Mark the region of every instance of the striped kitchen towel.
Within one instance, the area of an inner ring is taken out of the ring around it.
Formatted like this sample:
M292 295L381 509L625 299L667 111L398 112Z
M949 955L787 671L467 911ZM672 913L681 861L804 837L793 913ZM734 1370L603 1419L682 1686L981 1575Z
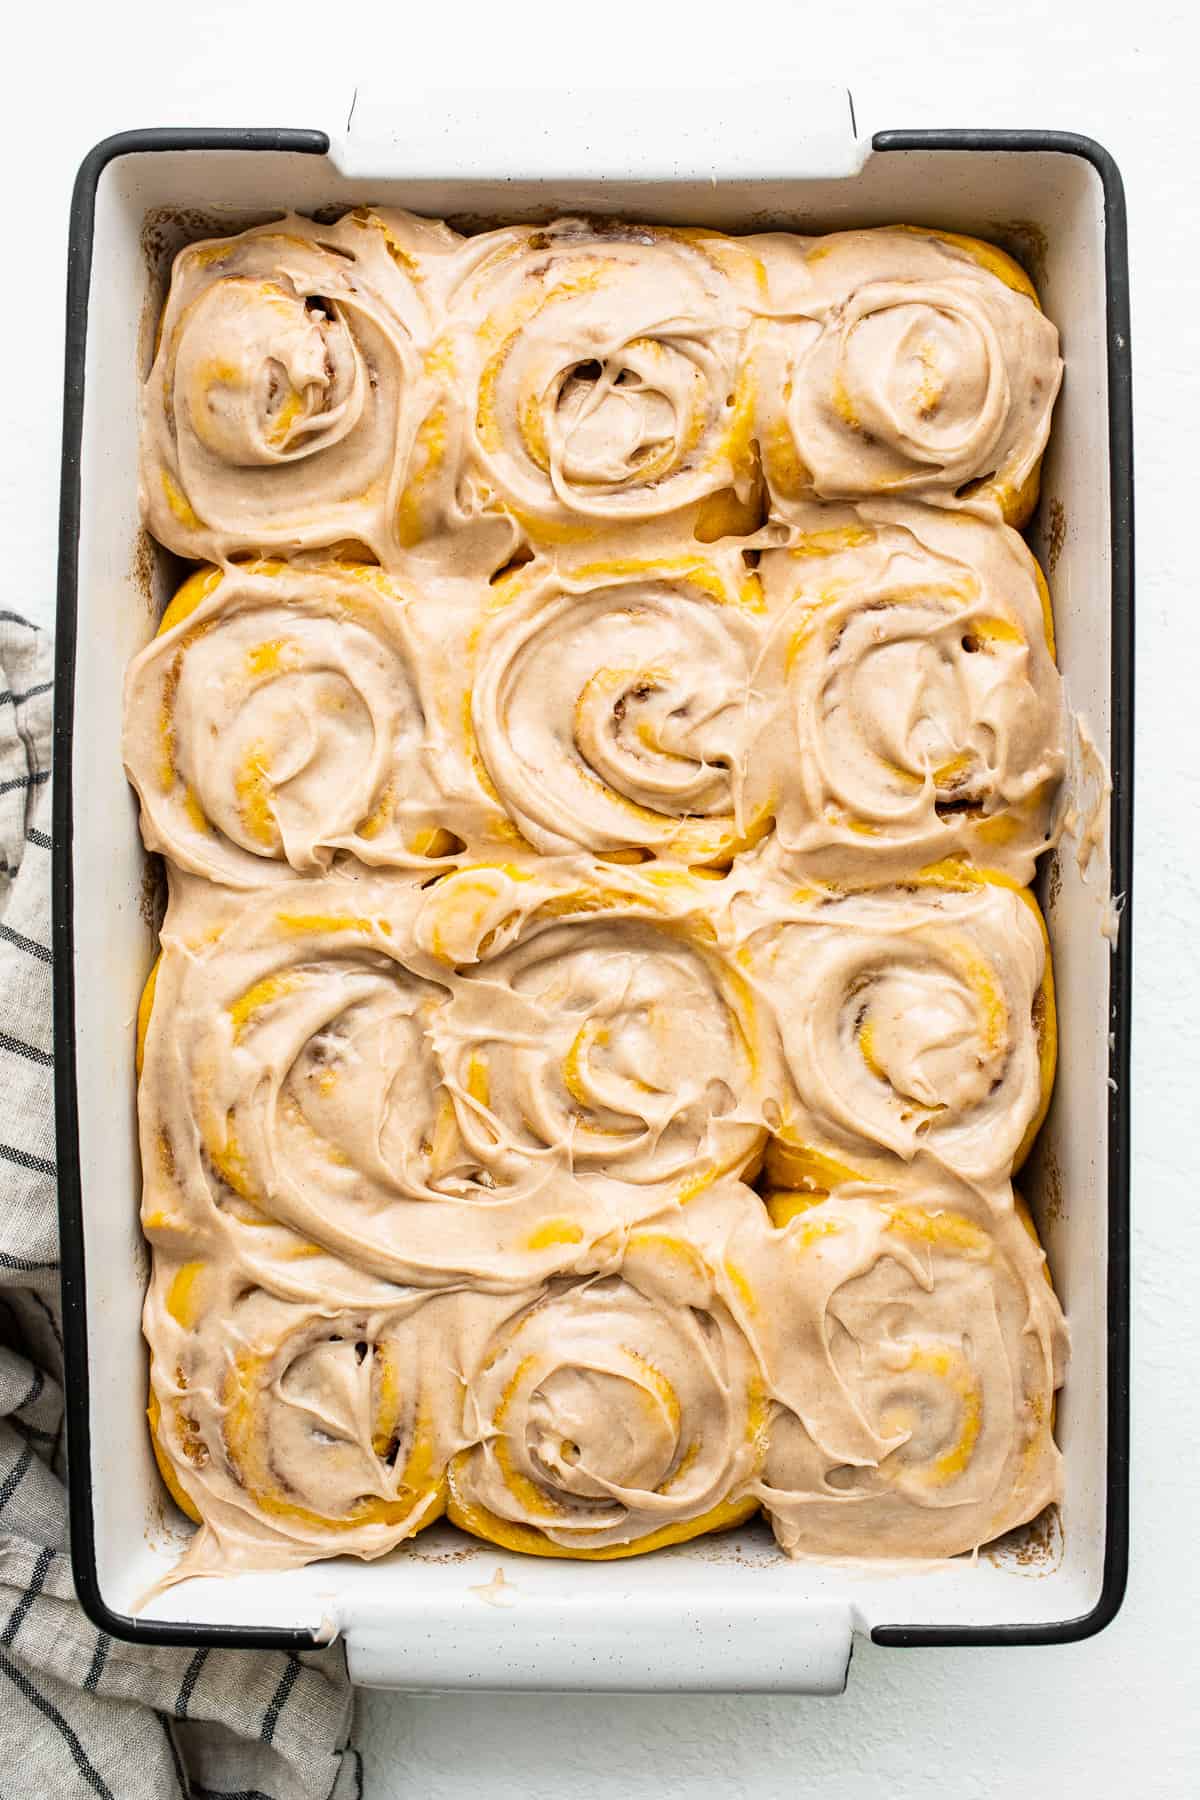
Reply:
M117 1800L349 1800L362 1795L361 1758L347 1745L352 1695L340 1648L289 1657L278 1653L165 1649L119 1643L90 1624L76 1603L67 1546L52 1071L49 818L52 688L49 644L45 636L11 612L0 611L0 1800L6 1795Z

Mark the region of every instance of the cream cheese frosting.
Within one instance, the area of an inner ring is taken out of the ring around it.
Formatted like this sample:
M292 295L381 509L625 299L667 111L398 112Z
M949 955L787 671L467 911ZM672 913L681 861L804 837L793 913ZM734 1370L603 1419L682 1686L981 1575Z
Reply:
M902 494L945 504L965 501L1023 524L1036 500L1036 477L1062 375L1057 330L1040 309L1032 286L1014 262L990 247L950 234L887 228L833 234L810 242L803 262L810 284L793 316L779 318L762 338L756 377L756 429L762 441L773 509L785 516L797 499Z
M1036 1241L1012 1206L980 1208L977 1195L923 1168L906 1186L845 1187L817 1204L780 1194L768 1201L780 1228L767 1231L748 1214L727 1251L739 1277L730 1299L765 1368L774 1406L760 1490L781 1545L794 1555L847 1557L957 1554L992 1540L1062 1497L1062 1463L1052 1435L1052 1398L1063 1377L1067 1337Z
M1052 802L1065 768L1065 711L1046 593L1038 566L1017 534L968 516L884 500L853 508L797 506L787 547L765 552L758 567L773 631L757 681L778 698L745 800L748 807L773 805L781 843L809 870L838 879L872 879L888 867L905 871L958 854L1031 880L1036 856L1050 841Z
M586 538L604 527L627 526L719 501L713 511L749 509L757 476L750 440L749 394L743 378L744 333L761 268L750 240L733 240L716 234L564 219L542 228L515 227L483 235L466 244L448 305L450 327L471 397L470 450L479 489L558 541Z
M496 792L527 841L541 851L651 851L691 865L729 860L765 819L752 820L745 799L750 751L772 707L772 696L758 685L765 606L761 586L736 553L713 552L704 557L623 559L576 565L535 563L501 586L479 638L470 709L475 738Z
M153 365L143 390L141 496L145 521L158 540L187 558L213 560L239 552L297 551L351 540L382 558L397 541L397 523L414 435L436 399L422 360L434 332L421 269L453 246L453 235L403 214L357 212L326 228L292 215L234 237L186 246L175 262Z
M1027 880L1050 836L1052 804L1065 764L1063 703L1037 565L1010 529L895 501L808 509L773 548L696 547L687 555L540 555L494 581L308 559L228 565L191 578L128 673L125 746L127 769L142 799L144 838L189 871L237 888L327 870L341 857L378 868L436 866L458 852L521 844L541 852L651 855L690 866L727 863L774 827L795 863L819 880L859 881L964 854Z
M572 219L472 236L398 213L358 211L329 226L288 218L180 253L143 402L142 508L158 541L200 564L127 674L124 753L148 846L167 857L171 897L139 1030L142 1221L155 1258L145 1309L154 1445L171 1494L200 1527L171 1577L387 1552L441 1515L485 1539L534 1554L611 1557L655 1549L765 1512L788 1554L845 1558L953 1556L1029 1519L1062 1493L1051 1411L1065 1369L1066 1327L1012 1184L1049 1101L1057 1036L1046 928L1028 890L1064 771L1064 713L1046 585L1010 520L1029 510L1061 372L1056 335L1016 267L987 245L911 230L747 237Z

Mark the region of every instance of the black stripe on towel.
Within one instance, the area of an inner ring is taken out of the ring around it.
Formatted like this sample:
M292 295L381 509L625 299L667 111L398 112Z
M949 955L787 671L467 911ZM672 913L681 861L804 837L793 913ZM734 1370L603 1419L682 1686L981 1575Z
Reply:
M156 1716L159 1720L166 1738L174 1767L175 1776L181 1800L192 1800L193 1791L176 1743L171 1721L165 1713L156 1711Z
M42 1066L53 1067L53 1055L8 1034L0 1030L0 1050L6 1051Z
M289 1655L288 1664L266 1711L260 1733L260 1738L263 1743L268 1745L272 1743L280 1714L301 1671L302 1666L295 1655Z
M0 940L7 942L48 964L52 962L52 953L48 946L29 938L5 925L0 924Z
M193 1656L184 1675L175 1704L174 1713L176 1718L184 1719L188 1717L188 1710L193 1692L209 1653L208 1648L201 1648Z
M97 1636L97 1641L91 1664L83 1684L86 1691L95 1692L107 1659L112 1640L106 1632L100 1631Z
M17 1147L0 1142L0 1158L33 1173L41 1173L52 1177L56 1177L56 1167L53 1162L36 1156ZM33 1269L57 1266L57 1263L28 1262L20 1258L13 1258L11 1262L12 1267Z
M28 1587L22 1594L11 1614L0 1640L0 1644L7 1648L13 1643L32 1605L41 1592L49 1569L56 1552L47 1546L40 1552Z
M0 1651L0 1670L59 1732L69 1748L79 1774L100 1800L115 1800L112 1791L90 1762L77 1735L60 1712L34 1685L19 1667Z
M50 779L50 770L38 770L31 774L10 778L5 781L0 782L0 795L19 790L42 785Z
M41 695L51 690L53 686L53 681L47 681L20 692L10 690L0 693L0 705L12 702L15 708L30 699Z

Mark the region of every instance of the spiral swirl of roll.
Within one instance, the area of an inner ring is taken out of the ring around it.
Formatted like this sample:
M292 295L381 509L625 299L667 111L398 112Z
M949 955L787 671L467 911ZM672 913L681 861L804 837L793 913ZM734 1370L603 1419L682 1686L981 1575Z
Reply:
M158 635L129 667L126 692L125 765L142 801L143 838L182 867L220 884L246 888L328 869L339 852L368 865L418 867L435 860L462 839L447 826L478 831L486 811L474 797L469 770L437 710L430 656L413 637L410 596L377 568L354 565L267 562L200 571L187 582L165 615Z
M473 731L496 792L528 842L547 855L582 848L599 854L640 849L687 863L725 862L767 823L764 815L751 819L743 802L749 750L764 709L752 681L764 638L762 588L741 562L630 559L551 571L540 566L507 584L481 637L472 698Z
M294 216L234 236L190 244L176 258L154 361L143 392L141 485L144 516L157 539L186 558L215 561L235 551L292 552L350 540L385 558L397 543L398 518L415 432L437 401L422 356L433 329L418 257L443 254L453 238L403 214L357 212L328 227Z
M1057 330L1041 311L1032 284L1013 261L990 246L951 234L886 228L833 234L809 242L805 264L811 281L796 318L781 321L768 333L756 376L757 421L773 508L786 516L790 503L809 497L832 499L899 493L947 504L969 501L1020 526L1036 504L1040 463L1062 374Z
M746 1340L715 1291L712 1273L686 1230L665 1224L633 1234L620 1277L548 1286L488 1342L482 1365L471 1372L465 1423L469 1446L451 1464L449 1514L455 1524L494 1543L535 1554L598 1558L637 1554L739 1522L756 1509L748 1486L762 1464L765 1399Z
M759 569L773 625L772 647L760 679L779 704L755 749L748 805L773 803L781 841L810 873L860 881L961 854L1029 881L1050 833L1052 802L1064 769L1064 701L1054 657L1048 597L1037 564L1014 532L969 518L892 501L852 509L814 506L801 510L788 548L764 552Z
M800 897L750 940L750 965L776 1020L791 1081L769 1153L770 1166L784 1186L828 1188L830 1182L912 1161L922 1150L956 1174L980 1183L1002 1181L1019 1165L1044 1115L1053 1079L1056 1045L1054 996L1044 925L1031 894L1004 880L950 865L900 887L835 897Z
M751 1076L751 1005L733 985L724 993L719 959L709 945L692 950L669 922L592 930L547 916L553 939L531 926L528 942L477 971L458 971L421 948L433 900L443 918L470 903L468 871L426 896L417 885L337 881L267 891L238 905L217 928L169 934L145 1004L140 1116L146 1219L179 1220L264 1280L273 1256L291 1258L266 1229L273 1224L379 1280L435 1287L465 1280L482 1290L511 1291L564 1271L615 1265L629 1224L661 1207L673 1178L695 1192L724 1168L751 1160L763 1142ZM673 1000L708 1009L694 1020L707 1041L691 1076L671 1091L683 1052L683 1026L669 1017ZM529 1042L530 1020L554 1012L546 981L574 983L575 999L539 1048ZM587 905L594 894L570 901L553 887L541 897L548 907ZM626 979L627 995L600 992L599 981Z
M379 1556L436 1519L445 1508L445 1465L462 1444L458 1385L450 1364L427 1356L431 1341L466 1347L472 1319L461 1298L378 1286L357 1306L327 1291L302 1302L253 1285L238 1292L220 1265L198 1257L182 1263L161 1255L147 1300L146 1323L154 1344L150 1412L156 1453L177 1503L204 1526L172 1580L229 1566L297 1565L322 1555Z
M749 400L740 369L747 272L756 266L751 249L718 235L565 219L542 228L514 228L486 234L468 246L448 313L474 373L474 450L480 487L512 511L535 536L588 536L606 525L628 526L710 504L707 535L753 527L757 464L751 447Z
M779 1542L790 1554L811 1557L936 1557L965 1553L1030 1520L1061 1496L1063 1465L1052 1435L1053 1396L1063 1377L1068 1336L1033 1229L1014 1207L981 1208L977 1196L926 1167L903 1187L846 1187L827 1199L778 1194L769 1201L773 1227L748 1216L728 1247L729 1302L754 1344L774 1400L761 1496Z
M750 987L718 945L709 923L696 913L706 883L680 875L659 907L653 886L638 897L610 882L546 889L526 870L510 874L486 868L449 875L430 895L417 933L458 968L451 999L433 1021L432 1033L470 1155L510 1180L524 1167L565 1158L575 1173L594 1171L632 1185L679 1181L698 1188L716 1172L747 1167L763 1146L760 1033Z

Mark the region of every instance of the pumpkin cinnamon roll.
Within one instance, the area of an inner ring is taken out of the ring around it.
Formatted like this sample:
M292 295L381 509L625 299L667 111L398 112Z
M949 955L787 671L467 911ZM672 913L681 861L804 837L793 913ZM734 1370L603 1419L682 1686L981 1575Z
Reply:
M635 1555L740 1523L758 1508L750 1484L763 1466L766 1398L750 1347L718 1293L710 1264L684 1222L652 1223L631 1237L620 1275L571 1283L553 1282L495 1333L468 1379L464 1425L469 1444L449 1465L449 1516L462 1529L504 1547L538 1555L598 1559ZM742 1189L745 1201L759 1209L753 1193Z
M415 434L440 393L424 367L423 351L433 332L420 259L446 255L457 241L448 231L402 214L361 211L326 227L293 215L235 236L190 244L176 256L153 363L142 398L141 497L145 523L159 541L188 559L218 561L235 551L294 551L352 541L382 559L397 541L398 515Z
M301 1302L240 1281L237 1268L198 1260L178 1265L160 1254L146 1304L145 1328L152 1347L150 1415L156 1454L172 1496L202 1527L168 1581L235 1567L289 1567L334 1554L377 1558L436 1519L445 1510L445 1464L462 1444L459 1364L469 1357L470 1307L487 1307L487 1300L376 1286L368 1299L356 1305L327 1288Z
M744 959L777 1024L790 1081L774 1129L767 1164L779 1186L818 1190L915 1159L921 1152L967 1180L984 1185L1005 1179L1020 1164L1044 1116L1052 1085L1056 1051L1053 981L1045 928L1032 894L1003 879L951 865L895 887L831 897L809 892L769 908L773 921L751 936Z
M596 878L577 885L533 870L460 870L429 891L417 937L456 967L451 998L432 1021L431 1031L469 1157L509 1181L531 1166L563 1162L577 1174L607 1177L626 1185L675 1183L696 1192L722 1171L747 1169L762 1150L763 1046L754 995L700 907L710 883L675 871L669 888Z
M470 241L461 256L462 272L448 307L464 365L473 369L474 457L481 504L498 503L512 512L532 538L566 541L699 509L701 536L753 529L759 518L757 458L752 448L749 397L741 366L746 283L756 267L752 249L720 235L565 218L545 227L503 229Z
M185 869L227 886L248 887L327 869L339 853L371 865L419 867L461 845L460 831L476 830L486 809L447 723L455 708L444 700L445 672L412 623L411 595L378 568L351 564L259 562L200 570L187 581L165 614L159 634L131 664L126 685L125 755L127 771L141 798L143 839Z
M422 954L412 927L423 893L395 877L390 882L317 881L259 893L203 931L201 907L170 916L148 1003L139 1105L146 1219L167 1229L202 1233L257 1274L322 1250L382 1281L440 1286L469 1282L481 1290L512 1291L556 1274L616 1259L627 1223L663 1204L599 1167L587 1186L575 1177L565 1141L528 1160L512 1154L481 1089L481 1067L495 1070L497 1105L503 1113L501 1070L509 1054L523 1067L520 1045L506 1042L515 1000L480 1043L478 1066L461 1053L462 1015L475 1016L453 973ZM757 1143L753 1131L725 1120L712 1131L687 1115L699 1144L719 1143L730 1158Z
M756 423L773 510L786 517L796 500L903 494L944 505L969 504L1021 526L1036 505L1040 464L1062 375L1057 331L1041 310L1032 284L1011 257L977 240L921 229L887 228L831 234L808 242L805 261L810 283L796 315L773 322L756 353Z
M773 803L781 843L816 877L858 880L963 854L1028 881L1050 834L1052 801L1065 769L1063 692L1055 662L1048 594L1038 566L1017 534L996 524L897 502L877 502L853 508L798 506L789 547L763 552L759 569L772 623L771 649L763 664L762 683L779 701L753 757L749 804Z
M768 1202L777 1227L746 1215L730 1242L727 1259L740 1279L726 1282L727 1301L755 1348L773 1397L769 1449L759 1491L781 1547L793 1555L813 1557L943 1557L970 1551L1034 1517L1061 1496L1062 1464L1052 1433L1054 1396L1063 1379L1068 1335L1035 1235L1010 1202L983 1209L973 1193L924 1165L902 1187L847 1185L825 1199L779 1195Z
M745 798L749 749L767 710L753 679L766 637L764 596L758 578L735 553L703 558L623 559L571 566L536 562L499 586L480 634L472 700L473 732L493 787L530 845L547 854L583 848L597 854L638 850L691 864L726 862L769 824L765 806L752 815Z

